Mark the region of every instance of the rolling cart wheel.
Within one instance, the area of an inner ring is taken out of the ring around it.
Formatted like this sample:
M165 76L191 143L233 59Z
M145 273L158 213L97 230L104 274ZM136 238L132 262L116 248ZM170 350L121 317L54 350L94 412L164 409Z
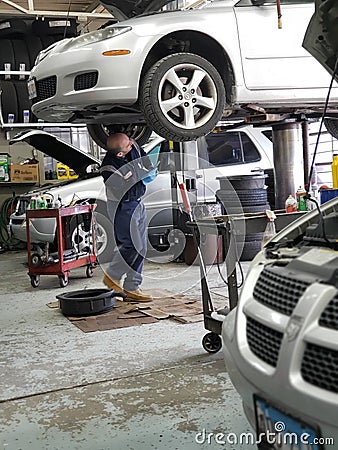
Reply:
M35 276L30 276L31 282L31 284L33 288L37 288L39 286L40 282L40 276L38 275L33 275Z
M91 266L87 266L86 271L86 277L88 278L92 278L93 276L93 267Z
M66 287L68 284L69 280L68 275L64 274L60 276L59 277L59 283L61 287Z
M203 337L202 342L203 349L210 353L217 353L222 347L222 342L221 337L217 334L213 332L210 332Z

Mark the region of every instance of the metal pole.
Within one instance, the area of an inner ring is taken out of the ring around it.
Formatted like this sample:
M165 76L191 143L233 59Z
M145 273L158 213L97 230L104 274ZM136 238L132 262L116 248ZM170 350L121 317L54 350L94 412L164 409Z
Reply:
M310 168L309 161L310 157L309 152L308 123L305 119L301 122L302 128L302 133L303 151L304 171L304 186L308 186L309 184L309 174Z
M274 168L275 192L275 205L276 209L284 209L286 199L290 194L294 195L299 186L304 186L304 172L302 140L300 129L300 124L297 122L286 122L288 123L277 124L272 126L273 138Z

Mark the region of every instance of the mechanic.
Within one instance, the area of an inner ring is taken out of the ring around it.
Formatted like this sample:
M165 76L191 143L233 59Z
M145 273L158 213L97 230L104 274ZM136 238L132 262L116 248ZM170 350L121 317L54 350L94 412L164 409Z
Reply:
M109 219L113 225L115 241L117 246L103 279L103 283L109 288L127 294L126 301L148 302L152 300L151 296L143 293L139 287L142 281L142 272L147 246L146 214L144 205L141 198L146 190L145 184L156 176L156 172L149 158L141 147L124 133L114 133L108 137L107 142L108 150L102 162L100 172L104 179L107 198L107 210ZM125 275L122 287L122 280Z

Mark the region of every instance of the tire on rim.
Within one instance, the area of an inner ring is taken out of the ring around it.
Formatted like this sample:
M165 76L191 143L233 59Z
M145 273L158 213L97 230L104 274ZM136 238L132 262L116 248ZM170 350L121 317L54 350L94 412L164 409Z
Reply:
M106 214L105 205L98 202L96 210L94 212L95 223L96 251L97 257L100 264L105 263L110 261L115 247L115 244L112 225ZM79 220L78 224L76 220L72 220L70 226L70 236L73 247L79 251L88 251L91 241L91 236L89 231L85 229L83 220Z
M151 123L154 131L165 138L176 141L185 141L194 140L209 133L216 125L222 116L225 103L225 88L220 74L212 64L200 56L189 53L178 53L164 57L151 67L145 76L140 92L141 109L148 123Z
M88 124L87 127L88 132L91 137L97 145L106 150L107 150L106 140L109 134L120 132L126 133L129 137L135 139L139 145L143 145L148 142L151 135L152 131L147 125L143 124L137 124L131 123L129 124L117 124L113 125L101 124Z
M103 264L111 261L114 249L115 249L115 240L113 231L113 227L106 213L98 204L96 211L94 213L96 224L96 236L97 256L99 263Z

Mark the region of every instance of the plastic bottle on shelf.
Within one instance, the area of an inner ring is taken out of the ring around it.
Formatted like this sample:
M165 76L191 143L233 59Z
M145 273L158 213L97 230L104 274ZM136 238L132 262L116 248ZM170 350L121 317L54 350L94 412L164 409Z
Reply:
M297 202L299 211L307 211L307 205L305 195L306 197L306 193L305 189L300 186L297 191L296 194Z
M46 197L42 196L40 202L40 209L47 209L47 201Z
M294 212L298 210L298 205L297 201L291 193L286 200L285 203L285 209L287 213Z
M36 209L37 207L36 200L36 196L32 196L30 200L29 209Z
M47 207L47 203L45 198L39 195L36 198L36 209L46 209Z
M331 166L332 172L333 188L338 188L338 153L334 153L333 156L333 160Z

